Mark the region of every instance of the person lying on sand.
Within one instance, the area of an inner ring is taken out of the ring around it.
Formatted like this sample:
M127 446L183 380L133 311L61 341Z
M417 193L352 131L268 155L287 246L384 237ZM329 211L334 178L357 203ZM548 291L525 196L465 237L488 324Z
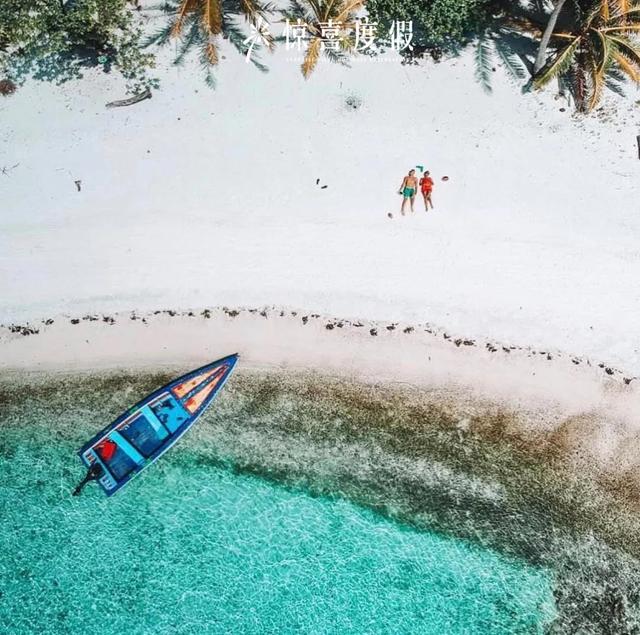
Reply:
M414 203L418 182L417 177L415 177L415 170L411 169L408 173L408 175L404 177L399 192L403 197L401 208L401 214L404 215L404 211L407 200L410 201L411 212L414 213Z
M434 208L431 197L434 184L434 181L431 179L429 171L425 171L422 178L420 179L419 183L424 200L425 206L425 211L428 211L430 205L432 210Z

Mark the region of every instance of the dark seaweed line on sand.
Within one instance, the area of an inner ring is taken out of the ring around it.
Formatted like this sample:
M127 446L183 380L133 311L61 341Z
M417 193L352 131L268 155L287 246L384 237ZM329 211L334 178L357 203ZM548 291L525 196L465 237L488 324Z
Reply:
M365 321L334 318L328 318L318 313L305 313L297 310L281 309L274 307L250 308L243 307L231 308L224 306L197 310L187 310L159 309L142 314L133 311L126 315L85 314L79 317L45 318L34 324L0 324L0 328L14 335L25 336L38 335L57 320L68 320L73 326L85 322L102 322L111 326L116 324L119 317L149 325L154 316L184 317L210 319L214 313L221 313L230 318L235 318L244 313L261 316L266 319L289 316L299 318L302 325L307 325L311 321L322 321L327 332L347 328L368 328L370 337L377 337L385 334L389 335L397 331L407 335L419 333L426 333L434 337L439 337L456 347L473 347L482 346L490 353L498 353L509 354L514 351L526 352L528 358L538 356L548 361L568 357L575 366L583 364L599 368L604 376L621 381L626 385L639 378L625 373L611 364L600 361L593 361L583 356L567 355L559 351L537 350L528 347L508 345L493 341L479 342L471 338L454 336L442 329L429 324L409 324L394 322L384 324Z

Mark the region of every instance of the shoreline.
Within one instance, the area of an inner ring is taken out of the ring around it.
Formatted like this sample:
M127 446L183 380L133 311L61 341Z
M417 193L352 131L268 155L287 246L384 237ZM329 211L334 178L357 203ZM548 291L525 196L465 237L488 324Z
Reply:
M241 354L241 368L251 371L281 370L295 374L313 372L328 377L391 387L407 385L428 392L461 411L506 410L517 416L523 434L561 435L563 443L593 459L600 468L618 473L626 472L640 461L634 458L633 448L640 443L640 429L635 417L640 410L640 380L604 363L556 351L540 350L458 337L434 326L338 319L312 313L274 308L216 308L183 311L159 310L144 314L133 312L50 318L26 325L4 325L0 327L0 373L19 372L99 371L110 369L161 369L187 370L232 352Z

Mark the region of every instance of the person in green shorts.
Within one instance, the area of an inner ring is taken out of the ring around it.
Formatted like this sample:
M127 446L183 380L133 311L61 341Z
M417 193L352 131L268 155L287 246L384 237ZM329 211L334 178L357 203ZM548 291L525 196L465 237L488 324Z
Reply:
M414 202L417 190L418 181L415 175L415 170L411 169L403 179L399 192L403 197L400 213L405 216L405 207L408 200L410 201L411 212L414 213Z

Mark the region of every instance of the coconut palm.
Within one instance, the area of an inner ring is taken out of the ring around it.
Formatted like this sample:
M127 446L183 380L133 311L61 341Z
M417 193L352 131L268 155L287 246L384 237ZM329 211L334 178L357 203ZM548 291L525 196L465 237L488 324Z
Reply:
M283 12L284 18L295 24L299 22L304 25L309 36L301 70L304 77L308 78L316 67L322 52L331 61L347 65L350 54L354 53L355 45L355 26L357 13L364 6L364 0L291 0L288 11ZM332 46L328 45L325 40L326 30L330 23L340 30L335 38L331 38Z
M194 48L199 50L200 61L205 73L205 81L212 86L216 84L211 69L218 64L220 58L219 47L220 39L226 39L241 53L246 56L251 46L248 36L255 35L257 47L264 46L272 50L275 41L266 27L268 14L273 11L272 5L263 3L259 0L168 0L160 9L171 16L168 23L146 41L146 45L164 45L175 39L181 40L175 60L176 65L182 63L189 52ZM238 21L243 19L250 25L252 33L248 33L239 26ZM262 70L266 70L253 53L249 59L256 66Z
M534 77L533 83L536 88L541 88L555 78L560 78L566 81L575 99L578 110L588 112L597 105L609 78L623 75L636 83L640 83L640 43L636 35L640 32L640 4L626 0L599 0L589 3L574 1L570 6L572 11L558 16L558 30L552 33L550 45L555 52Z

